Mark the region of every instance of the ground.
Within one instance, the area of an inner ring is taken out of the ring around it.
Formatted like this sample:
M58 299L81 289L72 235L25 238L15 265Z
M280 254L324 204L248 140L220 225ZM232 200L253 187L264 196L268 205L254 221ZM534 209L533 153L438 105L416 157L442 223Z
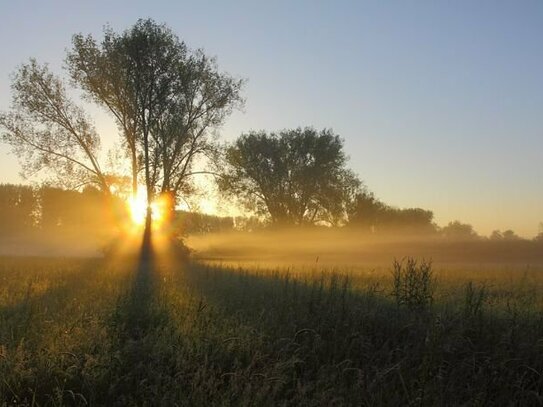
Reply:
M541 269L496 267L489 268L455 265L455 269L433 266L432 275L424 281L418 263L409 273L404 264L393 279L392 265L371 268L322 265L252 264L183 260L170 253L142 254L125 252L112 257L81 259L2 257L0 261L0 405L364 405L450 405L541 404L543 388L541 346L543 342L542 277Z

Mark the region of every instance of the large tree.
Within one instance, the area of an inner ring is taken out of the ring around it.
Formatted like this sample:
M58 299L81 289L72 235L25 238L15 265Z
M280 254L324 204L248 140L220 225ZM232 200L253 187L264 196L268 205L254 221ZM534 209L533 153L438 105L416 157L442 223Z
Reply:
M244 134L232 145L227 148L225 158L226 162L218 179L220 190L238 199L249 209L259 214L269 216L274 224L310 224L319 223L338 224L344 220L348 204L360 186L360 182L353 172L346 168L347 158L343 150L343 140L331 131L326 129L319 131L312 128L298 128L269 134L263 131Z
M0 114L0 125L3 129L2 140L10 145L22 161L24 175L32 175L43 169L49 170L57 176L57 182L66 187L77 187L88 184L95 184L104 192L109 193L108 178L99 165L98 156L100 140L91 122L83 110L69 98L64 83L49 70L47 65L41 65L31 58L29 63L22 65L16 72L12 85L13 99L11 112Z
M77 85L88 99L103 106L112 114L119 128L131 165L132 191L136 192L139 180L145 184L149 204L156 193L167 193L174 199L193 190L193 176L207 171L195 170L195 163L204 161L216 152L214 132L234 109L244 103L240 95L243 81L219 71L216 62L200 50L191 50L167 27L149 19L141 20L124 32L116 33L107 27L100 42L90 36L74 35L72 49L68 52L66 63L73 84ZM0 115L0 125L5 129L3 140L10 143L29 174L45 168L58 176L63 186L75 187L93 183L108 193L111 177L105 174L99 164L98 157L100 138L83 110L70 100L63 82L49 71L47 67L32 60L20 68L13 83L14 101L11 113Z
M243 82L219 71L214 59L208 57L200 50L192 51L168 28L149 19L138 21L134 26L119 35L106 28L103 41L99 43L90 36L75 35L73 39L73 47L68 56L67 61L72 78L97 102L105 107L113 114L124 137L132 164L133 190L137 189L137 175L142 166L145 172L144 178L149 201L154 193L168 193L174 197L191 192L194 162L200 157L211 155L215 150L209 132L221 125L232 109L242 103L240 92Z

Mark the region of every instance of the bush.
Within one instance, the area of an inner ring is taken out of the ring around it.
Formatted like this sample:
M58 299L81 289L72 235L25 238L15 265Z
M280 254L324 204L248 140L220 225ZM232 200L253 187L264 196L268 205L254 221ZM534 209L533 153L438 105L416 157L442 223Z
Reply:
M408 257L407 259L402 261L394 260L392 273L393 277L393 284L392 295L399 306L404 306L411 310L421 311L427 310L433 301L434 281L431 261L422 260L419 265L416 259Z

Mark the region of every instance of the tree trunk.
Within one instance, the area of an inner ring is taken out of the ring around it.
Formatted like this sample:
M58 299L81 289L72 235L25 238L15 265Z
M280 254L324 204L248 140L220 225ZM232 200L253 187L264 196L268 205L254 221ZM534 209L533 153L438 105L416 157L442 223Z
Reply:
M131 149L132 171L132 193L133 197L136 197L138 188L138 182L137 178L138 174L138 169L137 156L135 147Z

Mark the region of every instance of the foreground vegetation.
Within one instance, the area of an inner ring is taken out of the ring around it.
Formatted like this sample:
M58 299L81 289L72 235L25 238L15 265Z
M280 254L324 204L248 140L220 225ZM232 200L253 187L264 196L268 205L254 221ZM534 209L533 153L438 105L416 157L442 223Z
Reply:
M0 259L0 405L36 405L222 405L439 405L542 404L543 340L542 270L526 268L462 269L444 270L426 263L405 262L380 269L299 267L194 263L185 265L157 257L151 267L135 258L101 259L61 259L4 258Z

